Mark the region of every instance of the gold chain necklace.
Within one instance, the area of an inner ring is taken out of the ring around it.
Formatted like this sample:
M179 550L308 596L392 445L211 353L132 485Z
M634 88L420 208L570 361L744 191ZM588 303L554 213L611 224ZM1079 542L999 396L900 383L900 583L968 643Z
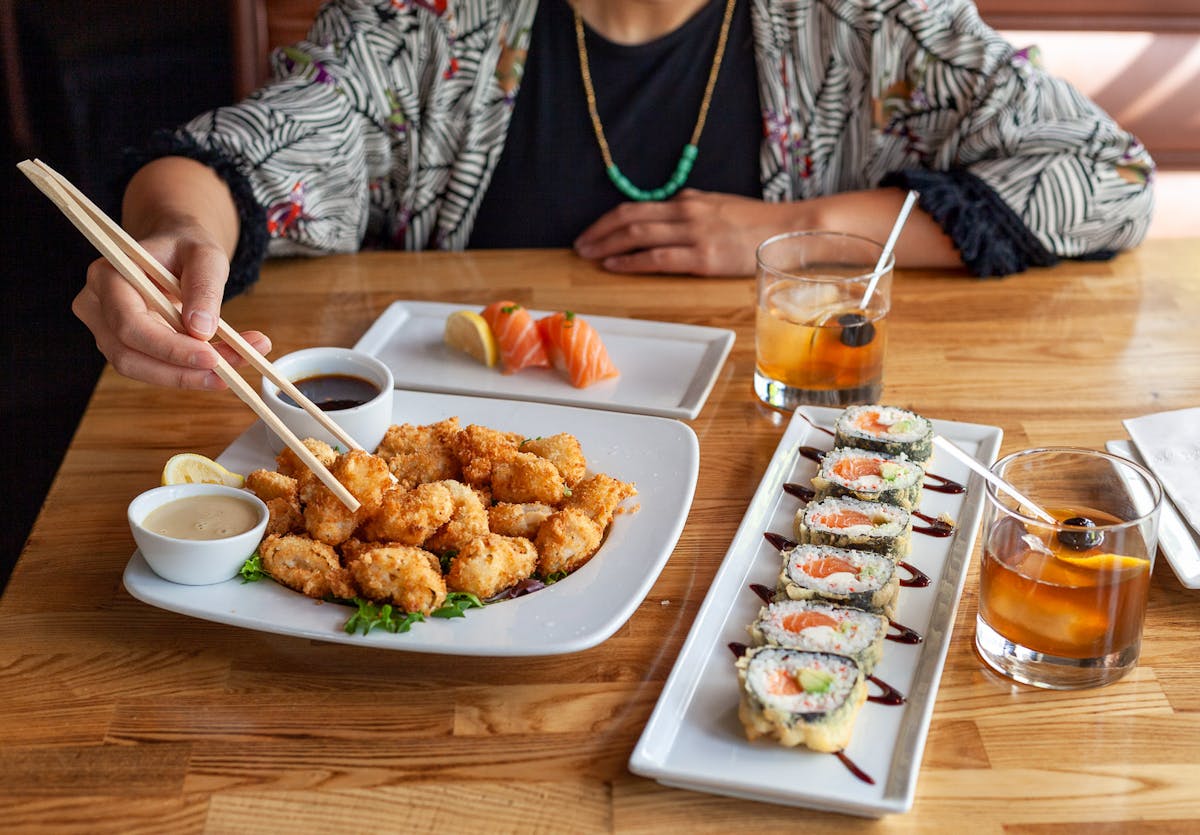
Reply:
M622 194L636 201L660 201L672 196L684 185L690 174L698 154L698 144L707 116L712 94L723 58L736 0L727 0L718 40L696 123L689 142L683 149L674 172L663 186L650 190L644 190L636 186L622 173L613 160L598 113L585 42L584 24L578 8L574 8L574 19L581 72L589 113L608 177Z

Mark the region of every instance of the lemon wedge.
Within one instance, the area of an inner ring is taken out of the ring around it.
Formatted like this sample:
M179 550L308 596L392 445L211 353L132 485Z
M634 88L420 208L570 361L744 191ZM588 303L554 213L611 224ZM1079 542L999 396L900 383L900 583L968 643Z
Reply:
M1141 558L1105 553L1083 556L1071 556L1059 553L1056 558L1075 566L1095 571L1122 571L1149 568L1149 561Z
M189 483L203 483L220 484L235 487L243 487L244 477L232 472L208 457L195 453L179 453L168 459L162 472L161 485L173 485Z
M468 355L485 366L494 367L498 359L499 351L496 339L489 326L482 316L472 310L461 310L453 313L447 317L444 332L444 340L447 345Z

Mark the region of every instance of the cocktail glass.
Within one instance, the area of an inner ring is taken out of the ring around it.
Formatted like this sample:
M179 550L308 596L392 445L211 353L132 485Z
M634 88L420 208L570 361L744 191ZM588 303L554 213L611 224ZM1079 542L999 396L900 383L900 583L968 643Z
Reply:
M986 485L979 607L976 628L976 649L988 666L1020 682L1049 689L1076 689L1110 684L1134 668L1139 655L1163 493L1157 479L1144 468L1121 457L1088 449L1040 448L1013 453L997 462L991 470L1057 521L1050 523L991 484Z
M887 337L886 316L890 308L893 258L890 254L878 271L878 278L864 305L867 289L875 275L884 246L871 240L850 234L812 231L780 234L764 241L757 249L756 358L754 388L761 401L788 412L803 404L838 406L878 401L882 388Z

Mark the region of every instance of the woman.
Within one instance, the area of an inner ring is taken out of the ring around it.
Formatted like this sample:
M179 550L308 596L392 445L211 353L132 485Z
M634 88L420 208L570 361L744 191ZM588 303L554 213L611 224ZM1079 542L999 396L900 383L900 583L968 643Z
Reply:
M909 187L923 195L898 244L897 259L908 266L965 266L977 275L997 275L1054 263L1059 257L1106 257L1141 240L1150 219L1152 160L1135 140L1068 85L1045 75L980 21L970 0L541 0L344 0L322 9L307 42L275 54L276 80L244 102L199 117L156 143L126 189L123 224L182 279L188 336L171 332L105 262L94 263L74 307L118 372L147 381L190 388L221 388L211 344L220 302L253 282L263 255L354 251L363 246L453 249L504 246L569 246L612 271L720 275L752 273L755 244L775 232L804 228L840 229L883 240ZM265 352L269 341L256 331L246 336Z

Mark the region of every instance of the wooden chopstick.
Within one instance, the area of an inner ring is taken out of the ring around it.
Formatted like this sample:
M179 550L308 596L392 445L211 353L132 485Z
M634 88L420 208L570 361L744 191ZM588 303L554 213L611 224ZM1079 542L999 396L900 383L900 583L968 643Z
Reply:
M75 202L120 245L122 250L144 271L160 285L173 293L177 298L181 298L181 289L177 278L159 262L122 228L63 176L41 160L36 159L32 162L74 198ZM222 319L218 319L217 334L258 371L273 382L321 425L349 449L362 449L361 445L328 415L301 392L292 381L278 371L268 360Z
M149 305L181 333L186 333L180 312L125 251L119 237L115 240L57 181L40 166L26 160L17 167L50 199L101 253L142 295ZM355 512L361 504L260 398L253 388L220 356L215 372L303 462L348 509ZM146 257L158 264L147 252Z

